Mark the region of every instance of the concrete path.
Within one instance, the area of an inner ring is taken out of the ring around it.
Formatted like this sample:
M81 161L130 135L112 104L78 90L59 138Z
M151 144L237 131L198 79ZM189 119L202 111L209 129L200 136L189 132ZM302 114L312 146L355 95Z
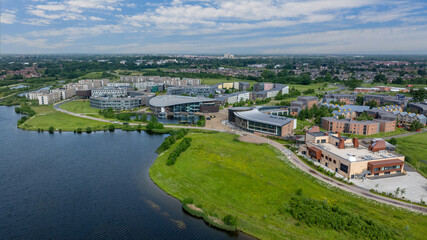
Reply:
M304 172L322 181L346 191L369 199L399 207L423 213L427 213L427 207L423 207L381 196L370 192L360 187L353 185L348 185L340 182L314 170L300 159L290 150L279 143L260 136L236 130L230 129L230 131L219 129L186 126L164 125L165 127L176 128L201 129L222 132L227 132L237 134L243 136L242 140L246 140L250 142L261 143L265 143L269 144L277 149L287 156L288 159L296 166ZM72 100L66 100L54 105L55 110L78 117L99 121L112 123L118 121L112 121L88 116L70 112L60 108L60 105ZM138 125L140 124L130 123L130 125Z

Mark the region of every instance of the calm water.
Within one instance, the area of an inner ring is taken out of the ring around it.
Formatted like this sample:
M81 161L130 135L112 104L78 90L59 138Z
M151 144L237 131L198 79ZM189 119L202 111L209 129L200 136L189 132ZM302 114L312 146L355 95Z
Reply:
M132 132L96 133L79 135L72 133L53 134L22 131L16 128L16 121L21 117L14 113L14 107L0 107L0 239L231 239L249 239L248 235L240 234L233 235L208 227L202 220L191 217L182 211L180 202L162 191L150 179L147 171L157 156L154 152L166 136Z

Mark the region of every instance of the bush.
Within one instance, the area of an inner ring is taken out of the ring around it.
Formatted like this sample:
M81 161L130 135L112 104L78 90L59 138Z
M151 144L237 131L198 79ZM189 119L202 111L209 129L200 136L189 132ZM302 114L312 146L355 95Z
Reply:
M28 117L26 116L22 116L17 122L18 125L23 124L27 119L28 121Z
M115 126L112 124L108 126L108 130L111 132L114 132L115 130Z
M357 235L358 238L375 239L393 239L400 238L400 233L396 230L365 217L360 216L342 209L338 206L329 206L326 201L318 201L306 197L296 196L291 198L289 205L289 211L294 218L304 222L309 226L314 226L326 229L331 229L340 232L346 232Z
M188 129L181 129L177 131L172 131L170 132L171 136L168 136L161 145L156 151L156 153L160 153L159 154L169 149L171 145L172 145L178 140L184 137L189 131Z
M51 134L53 134L55 129L54 128L52 125L50 128L49 126L48 132Z
M184 198L182 202L184 204L193 204L194 202L192 198L188 197L186 198Z
M229 226L237 226L237 217L231 215L227 215L222 219L225 224Z
M169 166L174 165L176 161L180 154L186 150L190 145L192 139L187 137L185 138L184 138L168 157L167 162L166 164Z
M393 145L396 145L397 144L397 140L395 138L391 138L388 142Z
M76 131L76 133L81 134L82 132L82 128L77 128Z
M92 128L91 127L87 127L86 129L86 133L90 134L92 132Z

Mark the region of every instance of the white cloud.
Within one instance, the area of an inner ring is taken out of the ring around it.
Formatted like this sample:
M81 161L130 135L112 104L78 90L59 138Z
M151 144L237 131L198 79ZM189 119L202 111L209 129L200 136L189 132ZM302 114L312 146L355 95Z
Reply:
M45 26L50 24L51 22L51 20L45 19L39 19L34 18L30 19L27 19L21 23L28 25L41 26Z
M30 5L27 6L27 13L43 19L58 20L58 19L65 20L87 20L88 18L83 15L84 12L90 10L113 11L121 11L121 6L128 6L122 4L123 0L67 0L62 2L56 1L38 1L40 4ZM102 19L98 17L90 17L89 20L96 21L101 21Z
M105 19L98 17L94 16L90 16L89 19L89 20L94 21L105 21Z
M71 43L65 42L63 42L49 43L47 39L30 39L20 36L14 36L6 35L1 38L2 43L7 44L11 44L14 46L26 46L31 47L37 49L56 49L65 47L71 45Z
M0 14L0 23L3 24L11 24L15 23L16 19L16 13L15 11L7 10L3 10L5 11Z
M252 0L243 1L239 0L215 0L196 3L192 1L174 1L168 5L164 5L156 6L153 10L131 16L119 16L123 19L123 23L138 27L146 27L155 28L163 30L177 30L194 29L194 25L220 30L236 30L240 27L244 29L279 26L283 24L287 25L296 24L303 22L312 23L318 23L333 20L337 13L332 11L355 8L373 5L379 0L354 0L350 1L332 0L316 0L302 1L266 0L264 1Z

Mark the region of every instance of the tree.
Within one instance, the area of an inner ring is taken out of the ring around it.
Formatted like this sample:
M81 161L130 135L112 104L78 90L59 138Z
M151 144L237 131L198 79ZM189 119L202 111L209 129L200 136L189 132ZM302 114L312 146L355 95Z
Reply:
M411 90L412 96L413 94L414 101L420 102L424 102L424 99L427 98L427 90L423 89L418 89L420 90Z
M55 133L54 132L54 128L52 125L50 128L49 126L48 132L51 134Z
M356 99L356 104L359 105L363 105L364 100L363 96L357 96Z
M345 115L341 114L342 115L339 115L338 119L345 119Z
M380 83L383 82L385 82L383 83L387 82L387 77L383 74L377 74L374 78L374 82Z
M373 117L369 115L365 112L364 112L358 116L357 119L359 121L373 120Z
M271 80L275 78L276 78L276 74L272 71L268 70L264 70L261 74L261 77L266 80Z
M423 128L423 123L422 125L419 121L415 121L411 123L410 128L411 131L415 131L419 129Z
M369 100L371 101L368 101L365 105L369 106L371 109L377 107L377 102L373 100Z
M397 143L397 142L396 138L391 138L388 142L393 145L396 145Z

